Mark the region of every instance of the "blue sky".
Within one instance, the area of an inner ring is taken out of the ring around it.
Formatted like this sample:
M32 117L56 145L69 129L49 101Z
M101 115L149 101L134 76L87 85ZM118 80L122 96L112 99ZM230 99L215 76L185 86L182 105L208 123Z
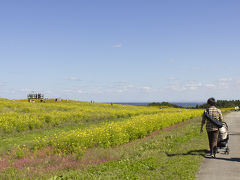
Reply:
M96 1L90 0L43 0L39 1L29 0L6 0L0 2L0 60L1 64L0 77L0 97L13 99L26 98L26 94L33 91L43 93L48 97L60 97L88 101L92 100L100 102L127 102L132 101L136 102L157 101L203 101L212 96L218 99L240 99L240 20L240 2L236 0L187 0L149 0L123 0L119 1L107 0Z

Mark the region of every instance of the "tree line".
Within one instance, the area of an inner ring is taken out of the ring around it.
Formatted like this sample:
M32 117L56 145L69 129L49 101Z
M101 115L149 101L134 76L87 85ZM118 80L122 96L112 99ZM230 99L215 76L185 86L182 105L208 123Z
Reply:
M217 100L216 103L216 107L221 108L229 108L239 106L240 108L240 100ZM207 104L204 104L200 105L196 105L197 110L199 108L206 108L208 107Z
M216 107L221 108L229 108L239 106L240 108L240 100L217 100L216 103ZM154 102L147 105L150 106L154 106L165 107L163 106L168 107L181 108L183 107L175 104L172 104L168 102ZM204 109L208 107L206 102L206 104L198 105L195 106L197 107L187 107L190 109Z
M148 104L148 106L154 106L167 107L181 108L183 107L175 104L173 104L166 102L160 102L162 103L157 102L153 102L153 103Z

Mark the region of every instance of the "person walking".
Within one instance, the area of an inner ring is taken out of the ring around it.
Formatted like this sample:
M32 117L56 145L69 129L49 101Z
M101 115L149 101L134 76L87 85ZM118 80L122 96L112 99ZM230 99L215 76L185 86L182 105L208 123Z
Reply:
M221 122L223 122L223 116L220 109L216 108L215 105L216 103L214 98L209 98L207 102L208 107L204 112L202 118L202 120L200 132L201 134L203 131L203 127L206 122L206 129L208 136L210 152L210 157L211 157L215 158L217 150L217 146L219 130L217 126L214 124L208 119L206 117L205 113L209 113L209 115Z

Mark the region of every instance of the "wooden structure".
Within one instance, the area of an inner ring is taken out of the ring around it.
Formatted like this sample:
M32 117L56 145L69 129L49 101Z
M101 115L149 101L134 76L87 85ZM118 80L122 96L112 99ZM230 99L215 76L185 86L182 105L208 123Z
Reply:
M40 93L31 93L33 94L28 94L27 97L28 97L28 101L31 102L31 100L40 100L42 102L44 98L44 95Z

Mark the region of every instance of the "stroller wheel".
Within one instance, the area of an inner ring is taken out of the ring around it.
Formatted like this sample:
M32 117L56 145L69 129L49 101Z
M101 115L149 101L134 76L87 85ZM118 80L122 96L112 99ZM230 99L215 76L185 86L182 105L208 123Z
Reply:
M225 154L228 155L229 155L230 150L228 146L225 151Z

